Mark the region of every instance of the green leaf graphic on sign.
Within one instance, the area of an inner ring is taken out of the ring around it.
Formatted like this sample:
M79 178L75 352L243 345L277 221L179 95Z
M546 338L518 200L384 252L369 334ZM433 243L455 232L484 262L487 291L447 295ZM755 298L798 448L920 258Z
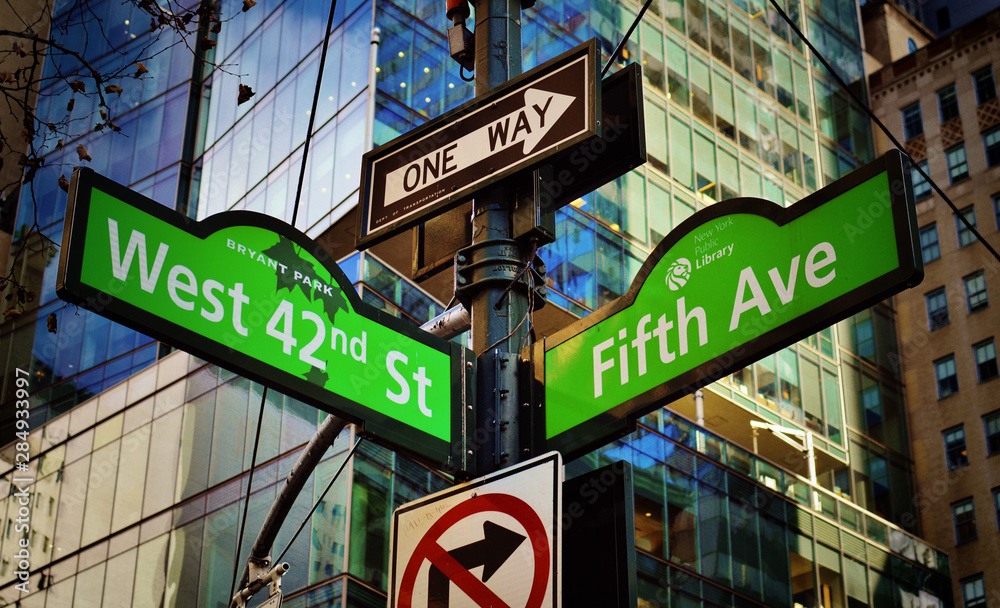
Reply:
M313 300L320 298L323 304L324 311L331 321L335 321L337 312L349 310L349 306L341 292L337 290L330 289L331 285L326 284L321 281L317 283L314 279L325 274L322 270L305 262L300 254L301 248L285 237L279 237L278 243L260 253L267 257L278 260L288 260L284 272L280 268L274 272L277 279L276 292L286 289L290 292L297 290L308 299Z
M312 384L320 386L324 386L328 383L329 377L328 373L312 366L304 377L306 381Z

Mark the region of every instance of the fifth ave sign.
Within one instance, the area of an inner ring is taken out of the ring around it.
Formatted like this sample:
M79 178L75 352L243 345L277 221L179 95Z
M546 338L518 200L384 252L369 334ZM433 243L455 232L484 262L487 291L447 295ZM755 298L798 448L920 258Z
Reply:
M357 243L359 249L367 247L469 198L478 190L501 179L536 166L553 154L598 135L598 102L596 72L596 42L590 41L423 125L364 155L362 174L362 212L359 216Z

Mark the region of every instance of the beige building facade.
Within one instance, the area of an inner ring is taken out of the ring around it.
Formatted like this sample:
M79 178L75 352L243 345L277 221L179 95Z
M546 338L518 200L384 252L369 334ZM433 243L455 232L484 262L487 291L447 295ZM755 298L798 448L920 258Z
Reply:
M907 412L917 484L913 505L925 539L950 553L956 606L988 606L1000 601L1000 399L1000 373L997 362L997 342L1000 337L1000 262L919 174L913 172L920 244L925 266L925 280L919 287L896 295L901 366L907 397ZM918 165L942 188L958 210L994 249L1000 249L1000 102L997 96L997 72L1000 68L1000 11L995 11L966 26L891 61L869 75L871 107ZM865 27L866 35L906 35L915 25L902 15L903 25ZM892 18L891 1L866 8L867 18ZM871 48L898 49L899 41L867 40ZM893 146L887 137L876 131L876 145L880 153Z

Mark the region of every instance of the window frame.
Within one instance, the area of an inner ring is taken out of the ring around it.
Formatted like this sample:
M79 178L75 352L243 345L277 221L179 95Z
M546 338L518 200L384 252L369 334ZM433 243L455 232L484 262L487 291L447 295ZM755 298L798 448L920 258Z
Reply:
M950 183L955 184L966 180L970 178L967 153L964 142L945 151ZM957 160L959 152L961 155L961 160ZM956 162L952 163L955 158Z
M969 465L968 450L968 444L963 424L959 424L942 431L942 438L945 451L945 460L946 468L949 472ZM960 447L956 441L953 446L949 439L949 435L961 436L961 444Z
M973 314L989 307L989 300L984 271L981 269L963 277L963 283L966 295L967 310L968 314ZM969 289L971 281L979 282L980 279L982 283L982 289L972 294ZM981 295L983 300L973 305L973 296L979 297Z
M976 521L974 498L970 496L962 499L951 504L952 509L956 546L966 544L978 540L978 527ZM960 535L960 526L969 526L972 531L971 536L964 538ZM959 521L959 516L969 512L972 515L967 520ZM959 514L958 508L970 507Z
M992 337L972 345L975 365L976 367L977 379L979 383L988 382L1000 377L1000 363L998 363L998 359L995 339ZM980 361L979 357L980 349L986 349L991 347L992 351L992 374L984 379L981 366L988 364L991 359L987 359Z
M925 294L925 304L927 312L929 330L934 331L950 324L950 315L948 306L946 289L942 286ZM939 296L943 297L943 306L936 307L932 310L931 306L932 300L937 304ZM943 310L945 318L941 319L939 313Z
M904 139L909 141L923 134L924 130L921 107L919 100L900 109L903 127ZM915 109L915 113L908 113L908 111ZM911 134L911 127L914 129Z
M1000 231L1000 192L999 192L992 195L992 200L994 215L995 222L997 230Z
M952 83L936 91L940 122L943 124L959 116L958 98L955 83Z
M996 85L992 65L989 64L971 74L977 101L977 107L997 98ZM988 80L991 90L984 99L982 94L982 85L987 81L980 81L979 77L980 73L984 75L988 74Z
M947 398L958 393L960 389L958 381L957 364L955 360L954 353L952 353L933 361L938 397L939 400ZM942 378L939 374L939 367L949 362L953 368L953 373ZM955 380L953 382L954 388L945 394L942 390L942 381L952 378Z
M982 136L987 167L990 168L1000 165L1000 124L989 129L981 134ZM994 139L991 145L989 139Z
M963 608L986 608L987 604L983 573L979 573L965 578L960 581L962 593L962 604ZM972 585L977 594L973 598L966 594L966 589L968 585Z
M956 226L957 240L958 247L961 248L976 242L976 236L964 222L960 219L959 215L963 215L972 227L978 229L974 205L968 205L954 214L954 218Z
M998 531L1000 531L1000 487L996 487L991 490L991 492L993 499L993 505L996 517L996 520Z
M940 240L935 221L918 229L918 239L920 242L920 247L922 259L924 264L939 259L941 255ZM923 238L925 234L930 234L931 229L933 232L934 237L933 241L933 245L936 249L936 255L929 258L924 255L924 249L931 247L931 243L925 244ZM1000 200L1000 194L998 194L998 200Z
M982 416L986 445L987 457L1000 454L1000 409L988 413ZM993 422L994 429L992 433L990 427Z
M913 185L914 197L914 201L919 201L930 196L934 192L929 179L925 179L921 173L917 169L918 165L923 171L925 175L930 176L929 164L927 160L923 160L911 165L911 180Z

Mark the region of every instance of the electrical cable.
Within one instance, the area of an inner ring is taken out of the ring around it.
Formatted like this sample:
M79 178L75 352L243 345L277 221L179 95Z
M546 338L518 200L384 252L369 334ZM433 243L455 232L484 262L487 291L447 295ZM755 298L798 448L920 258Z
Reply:
M904 147L867 105L863 102L806 37L775 0L769 0L782 18L793 30L822 64L834 79L851 97L854 101L887 136L900 152L907 155ZM942 198L947 205L951 208L955 216L960 219L976 238L1000 262L1000 255L980 234L972 223L958 210L956 206L944 192L918 164L910 163Z
M234 564L231 586L230 597L235 596L238 569L240 562L240 553L242 542L244 535L247 518L258 449L268 388L264 386L262 394L255 438L250 467L246 499L244 505L240 528L237 540L235 553Z
M306 136L304 141L302 158L290 225L295 226L299 208L308 158L308 154L314 127L321 87L333 24L337 0L332 0L330 6L325 34L323 41L318 71L309 118ZM264 386L251 461L246 499L244 503L242 521L236 545L233 573L230 596L235 595L235 590L242 540L244 535L246 521L248 513L253 480L267 394L267 386Z
M612 64L627 42L630 36L634 31L642 17L651 4L653 0L646 0L640 11L621 41L612 53L608 61L602 70L600 76L603 79Z
M291 226L295 226L300 203L308 157L309 147L312 138L315 118L317 114L318 102L321 91L322 80L326 62L337 1L332 0L329 11L327 24L320 57L317 77L303 150L302 159L291 221ZM375 83L369 83L370 87Z
M362 441L362 437L359 437L349 452L326 488L314 504L286 546L272 563L280 563L283 557L292 545L299 534L304 528L317 508L331 488L354 454L356 450Z

